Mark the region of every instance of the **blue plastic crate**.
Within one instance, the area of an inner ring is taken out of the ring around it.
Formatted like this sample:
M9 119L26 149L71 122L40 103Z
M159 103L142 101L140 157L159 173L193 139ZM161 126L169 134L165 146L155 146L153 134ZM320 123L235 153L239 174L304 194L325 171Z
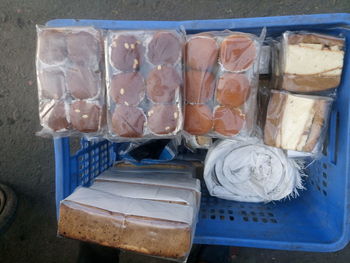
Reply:
M332 109L327 147L322 159L312 164L306 184L307 190L302 192L300 198L273 204L253 204L228 201L210 197L204 188L198 224L194 242L204 244L215 244L279 249L328 252L342 249L349 242L349 223L350 219L349 210L349 155L350 143L349 139L350 127L349 111L350 107L350 52L346 53L342 82L339 88L338 98ZM321 15L309 15L218 20L184 21L115 21L93 20L51 20L46 25L57 26L86 26L90 25L107 29L143 29L174 28L182 25L189 34L204 31L229 29L255 33L259 33L263 27L267 27L267 36L278 36L286 30L309 30L331 34L343 34L347 41L346 49L350 51L350 14L323 14ZM78 185L89 184L90 180L111 165L116 157L114 148L119 146L106 141L92 144L83 140L79 151L71 156L69 138L55 139L56 177L56 194L57 208L60 201L71 193Z

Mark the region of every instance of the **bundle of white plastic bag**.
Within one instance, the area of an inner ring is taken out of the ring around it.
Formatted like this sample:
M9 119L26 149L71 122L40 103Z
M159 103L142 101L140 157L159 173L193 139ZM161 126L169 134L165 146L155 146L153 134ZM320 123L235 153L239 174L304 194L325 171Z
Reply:
M286 197L294 197L298 195L298 189L303 189L302 182L302 174L300 165L295 160L289 159L281 149L271 147L264 145L258 138L245 138L245 140L226 140L218 141L208 152L205 162L204 178L210 195L225 199L243 202L267 202L280 200Z

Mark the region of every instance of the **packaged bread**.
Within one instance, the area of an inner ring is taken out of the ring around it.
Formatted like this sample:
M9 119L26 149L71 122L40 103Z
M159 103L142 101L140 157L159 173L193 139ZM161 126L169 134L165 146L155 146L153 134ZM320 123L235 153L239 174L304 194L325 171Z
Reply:
M281 75L278 79L278 84L281 89L293 92L302 93L312 93L332 90L340 85L344 56L345 39L327 35L305 32L284 32L281 47L280 67Z
M225 30L221 32L207 32L188 36L186 44L185 53L186 79L185 84L185 117L184 130L187 135L202 136L207 136L217 138L229 138L238 135L248 135L254 130L256 115L256 98L257 90L259 57L261 50L261 46L264 36L264 30L260 37L250 34Z
M150 31L133 30L115 31L109 30L105 41L107 81L107 104L108 138L113 141L136 140L151 138L168 138L176 136L182 128L183 124L182 108L181 104L183 83L182 68L182 51L184 43L184 33L178 30L168 30Z
M195 207L179 204L124 197L93 189L80 187L60 204L60 213L58 227L58 234L62 236L112 247L140 253L147 255L165 258L181 262L185 261L190 251L191 247L197 219L197 212Z
M105 116L103 65L103 37L101 31L91 27L47 27L37 26L37 47L36 62L39 105L39 112L40 122L43 128L39 135L65 136L70 135L83 135L92 137L102 135L106 123Z
M333 99L327 97L304 95L296 95L281 91L273 91L268 106L264 132L264 143L268 145L288 150L312 153L316 155L321 152L325 134L328 124L329 113Z

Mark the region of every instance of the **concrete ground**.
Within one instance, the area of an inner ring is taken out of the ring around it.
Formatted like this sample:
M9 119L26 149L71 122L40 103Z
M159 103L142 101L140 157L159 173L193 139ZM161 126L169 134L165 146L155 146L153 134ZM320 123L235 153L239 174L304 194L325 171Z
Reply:
M64 0L60 1L54 0L43 1L35 0L0 0L0 180L14 188L19 198L19 206L14 224L4 235L0 236L0 263L15 262L76 262L79 242L56 237L56 225L54 195L54 162L52 140L35 137L34 133L39 130L34 57L36 41L35 24L43 24L50 19L59 18L122 19L168 20L249 17L315 13L350 12L350 0L305 0L301 1L289 0L281 0L275 1L265 0L225 1L199 0L195 1L188 0L180 1L142 0L105 1L88 0L82 1ZM235 262L350 262L350 246L339 252L325 254L317 253L287 252L242 248ZM151 262L148 258L122 253L122 262Z

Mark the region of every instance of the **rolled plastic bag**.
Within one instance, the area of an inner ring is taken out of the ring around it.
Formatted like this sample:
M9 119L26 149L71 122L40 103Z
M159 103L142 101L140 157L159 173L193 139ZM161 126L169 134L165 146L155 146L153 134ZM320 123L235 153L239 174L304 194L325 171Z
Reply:
M305 189L302 185L302 178L304 175L301 170L301 165L294 160L288 158L282 150L264 145L259 139L253 137L242 140L228 140L218 141L208 152L205 162L204 178L208 189L211 195L219 198L243 202L267 202L280 200L287 197L294 197L298 196L298 189Z

